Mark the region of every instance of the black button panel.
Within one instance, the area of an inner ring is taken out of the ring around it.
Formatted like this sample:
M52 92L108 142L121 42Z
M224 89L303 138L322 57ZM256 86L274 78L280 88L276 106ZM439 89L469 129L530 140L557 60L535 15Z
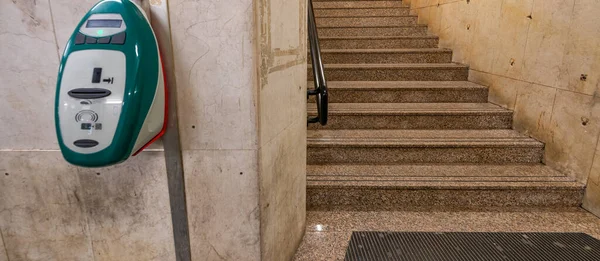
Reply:
M125 43L126 37L126 32L122 32L112 36L111 44L115 44L122 45Z
M84 34L80 33L77 33L76 37L75 38L75 44L77 45L84 44L85 42L85 38L86 38Z
M103 38L99 38L97 42L97 43L102 44L108 44L110 41L110 37L101 37Z
M95 44L97 42L96 38L92 37L86 37L86 44Z
M80 44L110 44L122 45L125 44L126 38L126 32L122 32L117 34L116 35L98 38L84 35L85 34L79 33L77 34L75 38L75 44L79 45Z

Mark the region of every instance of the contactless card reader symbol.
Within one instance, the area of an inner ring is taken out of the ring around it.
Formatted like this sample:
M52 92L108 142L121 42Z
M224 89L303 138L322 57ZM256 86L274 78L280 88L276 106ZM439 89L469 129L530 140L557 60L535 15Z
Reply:
M129 0L103 0L94 6L83 18L66 46L59 71L55 104L55 122L60 148L65 159L72 164L89 167L98 167L119 163L138 153L163 134L166 121L166 111L165 88L157 41L150 24L140 7Z

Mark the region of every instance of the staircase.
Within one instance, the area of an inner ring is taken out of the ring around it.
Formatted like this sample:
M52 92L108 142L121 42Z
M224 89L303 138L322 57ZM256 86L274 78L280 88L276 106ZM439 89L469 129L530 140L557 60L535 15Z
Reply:
M555 207L580 206L583 194L583 185L542 164L544 144L512 130L512 112L487 102L487 87L468 82L468 66L452 63L452 50L437 48L438 38L428 33L426 25L417 25L417 17L409 14L409 8L400 1L349 1L313 0L329 91L329 123L325 126L311 124L308 131L307 172L307 210L393 210L417 206L481 207L486 206L550 206ZM309 101L309 116L317 115L314 101ZM309 67L307 79L312 79L312 71Z

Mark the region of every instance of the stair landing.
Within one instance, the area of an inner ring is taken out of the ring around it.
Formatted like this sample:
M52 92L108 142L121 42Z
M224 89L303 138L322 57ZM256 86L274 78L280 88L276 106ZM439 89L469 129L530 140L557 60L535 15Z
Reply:
M600 219L580 208L503 207L483 208L440 208L414 207L396 211L347 211L343 210L323 211L307 211L307 226L304 238L293 260L298 261L331 260L344 260L345 253L352 231L408 231L431 232L529 232L533 231L542 232L577 232L586 233L600 240Z

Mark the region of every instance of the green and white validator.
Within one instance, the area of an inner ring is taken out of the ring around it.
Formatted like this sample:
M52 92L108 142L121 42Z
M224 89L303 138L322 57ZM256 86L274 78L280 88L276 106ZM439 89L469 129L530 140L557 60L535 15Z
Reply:
M59 144L64 158L71 164L88 167L99 167L119 163L138 153L163 134L166 126L166 91L158 44L150 23L142 9L136 4L127 0L103 0L98 3L85 15L66 45L59 70L55 103L55 125Z

